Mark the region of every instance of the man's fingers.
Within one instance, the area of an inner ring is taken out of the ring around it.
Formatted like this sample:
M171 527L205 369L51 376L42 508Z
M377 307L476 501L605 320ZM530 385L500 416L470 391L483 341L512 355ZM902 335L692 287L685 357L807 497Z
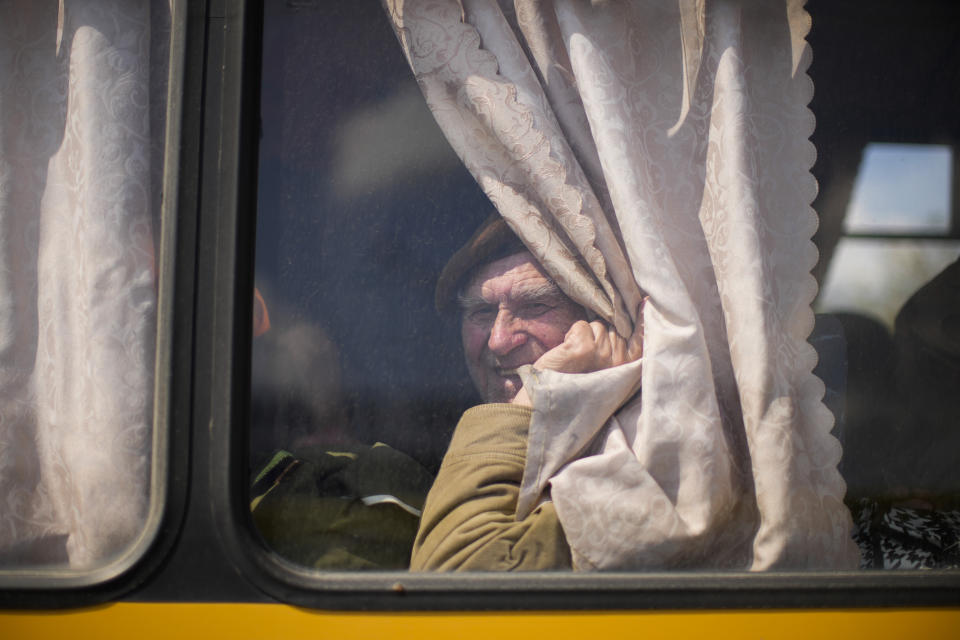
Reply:
M609 338L613 346L612 361L613 365L616 366L628 362L628 350L627 342L616 333L615 329L611 328L609 334Z
M627 343L626 354L627 361L634 361L642 357L643 353L643 333L642 328L634 332Z
M598 321L593 321L588 324L593 334L594 339L595 343L600 343L605 337L607 333L607 329L606 325L602 322Z
M642 353L642 328L638 328L630 338L626 340L618 335L614 328L601 321L577 321L569 329L562 344L552 349L539 358L535 364L538 368L547 369L570 373L584 373L617 366L638 359Z
M590 349L592 357L592 362L589 367L594 370L609 366L608 362L611 354L611 345L606 324L599 321L594 321L589 323L593 336L593 343Z
M631 362L636 360L643 356L643 342L644 334L642 320L640 318L632 334L626 342L626 361Z
M574 323L566 333L564 341L566 343L571 343L577 340L590 340L594 334L592 325L583 320L579 320Z

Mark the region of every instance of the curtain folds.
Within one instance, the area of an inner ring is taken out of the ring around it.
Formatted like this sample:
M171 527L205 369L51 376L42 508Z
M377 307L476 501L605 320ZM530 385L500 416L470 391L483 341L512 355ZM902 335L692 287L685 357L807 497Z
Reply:
M811 372L817 356L806 340L813 326L815 246L810 241L818 220L809 205L814 196L811 97L807 17L802 0L762 3L715 0L588 2L573 0L385 0L387 11L428 104L452 146L506 220L566 293L628 337L636 323L644 322L644 358L638 363L582 376L527 370L522 375L535 403L518 514L521 518L550 492L579 569L702 567L745 569L856 568L858 558L837 466L841 448L829 433L833 418L822 404L823 385Z
M169 39L169 6L167 1L65 0L58 2L8 2L0 5L0 559L2 566L67 562L75 568L97 567L124 550L142 533L149 503L153 366L155 334L154 227L158 225Z

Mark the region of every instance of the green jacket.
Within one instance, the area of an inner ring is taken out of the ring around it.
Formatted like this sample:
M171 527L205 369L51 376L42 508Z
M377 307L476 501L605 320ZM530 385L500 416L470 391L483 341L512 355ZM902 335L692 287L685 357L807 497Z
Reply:
M254 477L251 492L251 512L256 527L268 547L295 563L320 569L406 569L424 501L433 479L431 474L413 459L386 445L338 447L339 450L308 449L295 454L278 451Z

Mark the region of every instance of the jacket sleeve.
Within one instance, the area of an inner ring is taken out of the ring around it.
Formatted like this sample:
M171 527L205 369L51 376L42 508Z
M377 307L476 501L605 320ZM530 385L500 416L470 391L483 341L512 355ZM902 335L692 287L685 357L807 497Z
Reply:
M437 477L428 495L412 555L411 570L541 570L571 568L570 552L552 502L544 502L522 521L516 521L515 512L526 456L527 433L532 413L529 408L507 404L485 404L468 410L460 420Z

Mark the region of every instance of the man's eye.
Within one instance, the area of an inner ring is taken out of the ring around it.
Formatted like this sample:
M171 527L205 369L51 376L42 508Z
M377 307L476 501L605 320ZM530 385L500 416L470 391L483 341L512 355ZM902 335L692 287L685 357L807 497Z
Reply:
M484 309L477 309L467 312L467 318L470 322L478 324L483 324L491 322L495 319L496 311L492 309L482 308Z
M543 303L533 303L522 306L521 313L522 317L537 317L551 311L554 307L551 305Z

